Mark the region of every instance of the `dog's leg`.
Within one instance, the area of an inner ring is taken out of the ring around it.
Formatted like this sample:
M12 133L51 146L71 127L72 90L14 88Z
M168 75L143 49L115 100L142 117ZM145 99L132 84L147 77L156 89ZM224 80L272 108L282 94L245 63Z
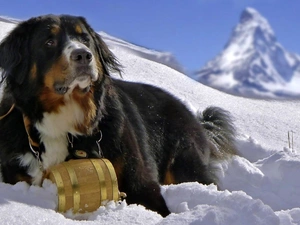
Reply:
M128 173L124 170L123 179L119 180L119 189L127 194L126 200L128 204L140 204L144 206L148 209L155 211L165 217L170 214L170 212L161 193L160 185L156 182L151 180L146 180L146 177L139 176L146 171L137 171L133 177L132 171Z
M164 184L176 184L186 182L191 182L198 181L199 183L206 184L217 183L215 172L217 172L210 167L210 149L207 141L198 137L196 134L195 136L186 137L176 145L176 150L173 151L177 153L169 157L169 162L167 163L165 171L161 181Z

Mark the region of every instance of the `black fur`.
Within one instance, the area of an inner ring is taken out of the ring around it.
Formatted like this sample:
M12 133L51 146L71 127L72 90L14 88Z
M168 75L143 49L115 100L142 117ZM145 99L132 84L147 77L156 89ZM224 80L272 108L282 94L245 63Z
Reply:
M82 17L62 16L58 17L50 15L31 19L18 25L0 45L0 66L5 70L2 75L3 85L5 84L4 94L0 107L0 116L5 114L14 103L16 107L10 114L0 121L0 152L1 168L4 182L13 183L24 180L30 183L31 179L27 172L28 168L20 165L20 155L27 153L32 153L29 148L28 140L23 121L23 114L31 120L31 136L44 146L34 125L43 120L44 108L39 98L45 74L61 55L66 34L77 35L72 32L72 24L78 23L83 24L89 36L90 42L88 46L103 68L99 70L99 78L92 84L93 90L92 98L97 108L96 115L89 126L93 127L92 132L74 136L73 144L84 148L89 152L91 157L100 157L101 154L112 162L116 170L120 190L127 193L127 203L137 203L156 211L164 216L168 215L169 211L160 192L160 184L165 184L195 181L205 184L216 183L216 177L213 171L209 169L212 161L216 159L223 159L235 153L234 140L234 131L229 114L218 108L209 108L198 118L189 111L186 106L173 96L158 88L144 84L127 82L110 77L109 72L114 71L121 72L119 63L98 34L97 35ZM55 49L43 51L40 40L44 39L43 28L58 20L65 33L61 35ZM100 129L102 134L100 156L96 141L100 139ZM36 77L30 77L33 65L36 65ZM48 150L43 148L39 154L43 155ZM72 158L71 150L67 159Z
M236 154L235 144L235 129L229 112L222 109L218 107L207 107L202 113L200 112L197 113L198 120L199 120L205 129L207 135L211 141L216 147L216 151L211 152L215 157L224 158L224 157L232 154ZM224 152L227 154L224 156ZM218 150L222 149L222 151Z

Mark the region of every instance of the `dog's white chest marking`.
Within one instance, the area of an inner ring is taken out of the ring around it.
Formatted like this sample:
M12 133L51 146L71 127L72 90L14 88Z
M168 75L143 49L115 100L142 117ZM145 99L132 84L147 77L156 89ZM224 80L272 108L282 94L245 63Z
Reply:
M68 133L75 135L81 134L76 130L76 125L82 123L84 116L83 112L78 104L72 99L68 99L67 104L60 107L58 113L44 113L44 116L41 122L34 124L40 134L40 140L44 145L46 151L41 154L43 170L45 170L52 166L60 163L64 161L68 155L68 139L67 137Z

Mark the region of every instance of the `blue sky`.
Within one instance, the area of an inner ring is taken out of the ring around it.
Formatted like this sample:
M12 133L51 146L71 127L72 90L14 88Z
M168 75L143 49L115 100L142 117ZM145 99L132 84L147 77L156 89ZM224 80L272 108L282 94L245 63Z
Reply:
M238 23L239 17L242 11L246 7L252 7L259 11L262 15L268 19L276 35L279 42L288 50L292 52L300 53L300 0L163 0L159 1L141 0L71 0L61 1L53 0L49 1L33 0L20 1L12 0L6 0L1 2L0 15L21 19L27 19L31 17L49 13L56 14L70 14L84 16L96 31L103 31L114 36L118 37L139 45L159 50L168 51L173 53L179 61L183 67L190 71L196 70L202 67L206 62L214 57L222 50L228 39L234 26Z

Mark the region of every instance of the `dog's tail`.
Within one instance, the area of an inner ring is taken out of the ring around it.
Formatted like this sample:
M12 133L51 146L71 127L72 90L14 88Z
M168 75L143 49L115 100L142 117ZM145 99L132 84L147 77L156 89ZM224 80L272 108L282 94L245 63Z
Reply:
M230 113L227 111L218 107L208 107L202 112L197 112L197 117L200 122L203 126L205 130L207 136L211 143L211 157L214 159L224 159L231 155L237 154L237 150L235 145L235 141L236 133Z

